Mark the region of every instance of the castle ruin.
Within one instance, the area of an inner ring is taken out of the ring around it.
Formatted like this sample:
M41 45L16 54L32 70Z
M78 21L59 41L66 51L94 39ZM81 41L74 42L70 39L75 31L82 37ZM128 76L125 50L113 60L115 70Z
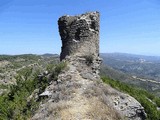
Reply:
M68 15L60 17L58 21L59 28L59 32L61 37L62 43L62 48L60 58L60 60L62 60L68 55L75 55L80 56L91 55L95 57L98 57L99 55L99 18L99 12L90 12L88 13L76 16L70 16Z

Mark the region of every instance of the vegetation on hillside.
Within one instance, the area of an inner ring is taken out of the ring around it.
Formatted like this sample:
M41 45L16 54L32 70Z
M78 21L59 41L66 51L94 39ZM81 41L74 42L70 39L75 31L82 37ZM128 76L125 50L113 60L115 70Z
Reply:
M46 70L46 66L48 66L48 64L55 64L59 63L59 58L56 58L58 57L53 55L48 56L38 55L27 54L23 55L13 55L15 56L7 55L0 55L0 85L2 84L7 85L15 83L16 81L15 77L22 72L27 70L25 69L33 69L32 72L33 70L32 74L34 74L34 71L38 71L42 72ZM0 86L0 95L2 90Z
M0 120L6 120L10 119L17 120L24 120L31 117L35 112L38 107L40 102L44 100L39 97L37 98L33 97L33 93L36 91L37 91L37 95L41 94L49 84L50 80L57 80L57 77L60 72L66 67L66 63L63 62L57 65L49 64L48 67L49 73L51 74L49 79L47 76L41 76L39 79L38 75L41 73L38 71L34 72L34 74L31 73L33 73L33 69L23 69L16 77L16 84L8 86L10 87L9 92L5 93L4 94L0 96Z
M104 82L110 85L114 88L115 88L132 96L139 101L144 108L145 108L145 112L147 113L147 119L150 120L160 120L160 111L156 109L159 107L160 107L160 98L159 98L148 92L144 90L134 87L133 86L122 83L119 81L114 80L106 77L102 77L103 82Z
M32 60L32 61L36 60L35 61L41 58L41 56L30 54L25 54L23 55L0 55L0 61L4 61L15 62L15 60L19 59L23 59L25 63L26 62Z
M0 80L8 79L8 82L12 80L8 78L14 78L15 76L16 84L0 84L0 90L4 89L5 90L1 96L0 97L0 120L6 120L11 119L16 120L21 120L29 118L33 115L38 108L40 103L45 100L42 98L38 96L42 93L52 80L57 80L58 74L66 67L66 63L63 62L59 64L56 63L59 63L53 59L55 58L50 57L46 57L31 55L26 55L10 56L2 55L4 56L0 56L0 62L2 62L1 66L0 67ZM158 106L160 109L160 98L156 97L152 94L145 91L141 89L133 87L133 86L122 83L116 80L124 80L124 82L129 79L129 76L109 68L108 69L104 67L105 68L100 71L103 75L107 73L107 76L108 74L110 78L109 78L102 77L102 78L104 82L121 91L125 92L129 94L139 101L145 109L145 113L146 112L148 116L147 120L160 120L160 111L157 110ZM86 56L86 62L88 65L92 64L93 60L92 56L88 56L87 58ZM132 80L130 80L130 81L142 86L146 86L144 82L142 83ZM49 75L45 76L46 75L40 74L45 71L48 71ZM114 77L115 80L111 79L109 79ZM5 62L5 64L2 63Z
M153 93L155 95L160 97L160 84L155 82L147 81L147 79L141 77L141 79L144 79L142 80L141 80L137 77L135 77L128 73L124 73L116 69L114 69L111 67L103 63L101 66L100 72L101 76L105 76L105 75L109 77L110 78L115 79L113 80L118 80L124 83L135 86L142 88L148 91L149 92Z

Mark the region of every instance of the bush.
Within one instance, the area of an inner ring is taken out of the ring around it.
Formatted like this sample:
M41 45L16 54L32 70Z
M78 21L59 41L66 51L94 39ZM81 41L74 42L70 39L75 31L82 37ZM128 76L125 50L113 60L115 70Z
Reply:
M51 74L51 80L57 80L58 76L58 73L59 75L61 71L65 68L66 68L67 64L66 62L61 62L60 64L56 65L54 69Z
M62 62L55 67L55 72L59 73L58 74L67 66L66 62Z
M93 63L93 59L94 59L92 55L87 55L85 56L84 56L86 60L86 64L89 66Z

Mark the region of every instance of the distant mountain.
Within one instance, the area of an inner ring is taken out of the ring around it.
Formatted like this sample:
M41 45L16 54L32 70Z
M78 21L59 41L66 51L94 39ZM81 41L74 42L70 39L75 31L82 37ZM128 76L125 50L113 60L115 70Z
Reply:
M100 55L104 58L108 57L106 58L112 58L121 60L126 61L127 60L137 62L139 62L137 61L141 62L141 60L145 60L147 63L147 61L150 62L155 62L160 63L160 56L152 56L138 55L134 54L122 53L101 53Z
M141 87L160 96L160 57L158 56L149 56L137 55L121 53L101 53L100 55L103 59L103 64L101 68L101 74L103 75L107 74L106 75L113 79L116 79L129 84L136 85L137 87Z
M40 56L47 57L59 57L59 55L58 54L54 54L46 53Z
M160 57L155 56L151 56L135 55L131 54L117 53L102 53L101 56L103 59L104 64L106 64L111 67L122 72L130 74L135 76L142 77L150 79L153 79L160 82Z

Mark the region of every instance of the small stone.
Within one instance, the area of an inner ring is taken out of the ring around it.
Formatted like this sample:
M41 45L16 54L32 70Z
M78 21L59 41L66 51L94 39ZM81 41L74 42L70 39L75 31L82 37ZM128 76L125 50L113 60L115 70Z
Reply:
M114 104L117 105L118 105L118 101L114 101Z
M43 93L38 96L49 96L53 94L49 91L44 91Z

